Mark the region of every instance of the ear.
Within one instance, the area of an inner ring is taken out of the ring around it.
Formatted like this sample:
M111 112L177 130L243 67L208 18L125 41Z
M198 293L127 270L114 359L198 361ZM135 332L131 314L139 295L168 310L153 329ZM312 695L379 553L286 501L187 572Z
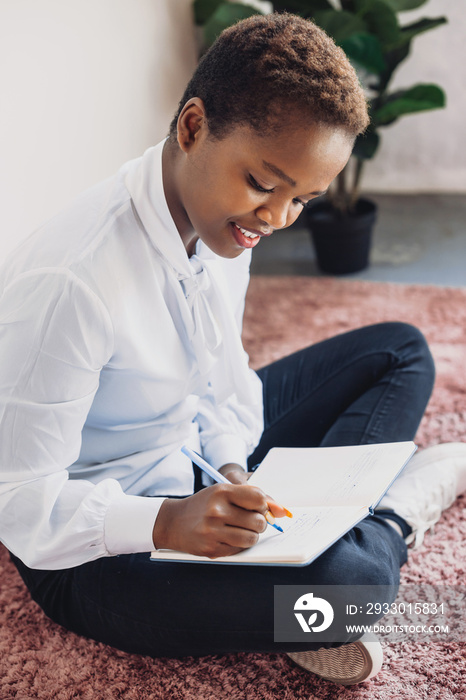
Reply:
M202 135L208 131L206 115L203 101L200 98L194 97L187 101L180 113L177 124L177 141L182 151L187 152L191 149L193 145L197 143Z

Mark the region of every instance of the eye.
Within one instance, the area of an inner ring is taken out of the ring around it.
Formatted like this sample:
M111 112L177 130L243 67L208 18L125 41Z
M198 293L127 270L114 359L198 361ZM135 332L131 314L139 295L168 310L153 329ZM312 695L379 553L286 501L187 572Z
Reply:
M271 193L275 192L275 187L268 189L265 188L260 185L250 173L249 176L249 184L256 190L263 193ZM298 198L294 198L292 203L299 204L302 208L308 207L310 202L304 202Z
M264 188L256 181L254 177L250 174L249 177L249 182L251 186L255 189L260 192L267 193L272 193L275 191L275 187L268 189Z

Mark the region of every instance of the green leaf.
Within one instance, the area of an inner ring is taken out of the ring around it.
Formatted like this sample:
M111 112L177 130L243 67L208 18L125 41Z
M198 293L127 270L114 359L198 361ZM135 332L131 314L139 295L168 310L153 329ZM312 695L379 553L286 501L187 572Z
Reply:
M448 22L445 17L429 19L424 18L412 24L400 28L400 38L396 46L385 52L385 61L388 69L381 75L379 87L380 91L385 90L395 70L401 62L407 58L411 50L411 42L414 37L421 33L442 25Z
M353 12L362 15L370 9L373 4L374 0L353 0Z
M390 6L395 12L399 12L416 9L420 7L425 4L428 0L385 0L386 4Z
M220 5L204 26L204 39L206 46L211 46L223 30L241 20L256 14L261 14L258 10L250 6L244 5L240 3L234 3L226 2Z
M317 12L314 15L315 22L323 29L339 44L353 34L358 33L363 33L367 31L367 27L364 21L359 17L349 12L332 10Z
M343 40L339 44L349 58L357 64L371 73L380 74L386 69L386 65L380 42L377 38L370 34L366 33L356 33Z
M446 101L445 94L439 86L432 84L419 84L411 88L404 90L398 91L389 96L382 105L373 113L374 124L377 126L388 125L403 115L445 107Z
M365 133L358 136L354 145L352 155L357 158L363 160L367 160L373 158L378 148L380 142L380 138L376 131L370 127Z
M420 20L410 25L407 25L401 28L399 45L408 42L414 37L423 32L428 31L446 23L447 19L444 17L440 17L431 19L425 18Z
M332 9L331 3L327 0L280 0L276 1L273 1L273 7L276 12L282 12L286 11L307 18L312 17L315 12Z
M194 0L193 8L194 10L194 17L196 25L201 25L205 24L208 20L214 13L224 0Z
M356 5L358 14L364 21L369 31L377 37L385 50L397 45L400 40L400 29L396 14L388 5L384 0L358 0Z
M406 59L410 52L411 42L406 43L384 54L385 64L386 62L386 68L379 77L378 91L383 94L391 79L394 72L400 63Z
M355 12L355 0L340 0L340 2L342 10L345 10L351 12Z

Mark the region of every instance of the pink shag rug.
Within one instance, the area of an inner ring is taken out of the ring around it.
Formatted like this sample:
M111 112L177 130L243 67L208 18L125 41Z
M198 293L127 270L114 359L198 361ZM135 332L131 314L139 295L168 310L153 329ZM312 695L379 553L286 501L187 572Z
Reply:
M84 699L173 700L307 700L315 699L378 700L436 698L444 700L452 698L466 699L466 644L384 644L385 660L382 672L371 681L346 689L321 680L297 667L281 654L237 654L181 660L165 659L157 660L124 653L67 632L48 620L29 596L4 549L0 546L0 698ZM442 441L466 441L466 290L423 286L399 285L324 278L258 277L252 280L248 295L243 339L255 368L316 341L359 326L387 320L401 320L415 324L426 334L436 360L437 378L435 390L418 433L417 442L422 447ZM464 585L466 569L466 500L463 496L444 514L433 535L427 535L422 550L412 554L402 573L402 581Z

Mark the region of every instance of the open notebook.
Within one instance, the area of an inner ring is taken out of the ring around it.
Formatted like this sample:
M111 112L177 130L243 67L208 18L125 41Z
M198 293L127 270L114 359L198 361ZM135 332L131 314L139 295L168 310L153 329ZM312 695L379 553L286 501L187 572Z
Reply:
M276 521L284 529L282 534L269 525L253 547L231 556L211 559L169 550L157 550L150 555L153 560L162 560L236 564L290 565L301 566L310 563L365 517L370 514L416 450L413 441L368 445L314 448L273 448L249 480L250 484L257 486L292 512L293 518L282 518Z

